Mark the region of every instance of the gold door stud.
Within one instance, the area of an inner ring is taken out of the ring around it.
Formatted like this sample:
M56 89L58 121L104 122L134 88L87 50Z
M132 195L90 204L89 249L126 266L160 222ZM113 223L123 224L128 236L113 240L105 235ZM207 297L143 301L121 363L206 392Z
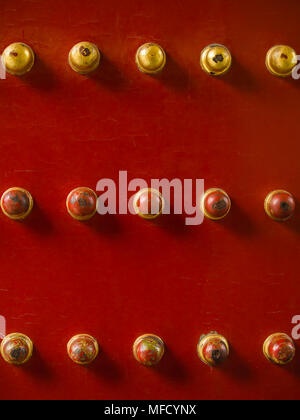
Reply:
M101 54L97 46L90 42L84 41L80 42L73 46L69 53L69 64L74 71L80 74L87 74L92 72L98 68L101 58Z
M25 74L31 70L34 64L34 53L30 46L24 43L18 42L11 44L6 48L2 54L2 63L7 72L13 75L17 76L21 76Z
M164 67L166 63L166 53L160 45L153 43L147 43L139 47L136 54L136 63L140 71L146 74L151 74L153 75L159 73Z

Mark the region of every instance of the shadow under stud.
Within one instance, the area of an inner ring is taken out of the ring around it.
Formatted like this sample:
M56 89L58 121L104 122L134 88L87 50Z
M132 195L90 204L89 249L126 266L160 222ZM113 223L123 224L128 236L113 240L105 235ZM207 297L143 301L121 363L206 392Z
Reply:
M211 188L206 191L201 198L200 204L201 210L206 218L213 220L220 220L227 216L231 208L231 202L230 198L227 193L223 190L219 188Z
M146 334L141 336L136 339L133 345L133 354L136 360L140 363L146 366L153 366L158 364L162 358L164 354L165 350L165 346L163 340L159 337L155 335L151 334Z
M278 221L285 221L289 219L293 216L295 209L295 201L292 195L288 192L284 190L276 190L269 193L265 199L264 206L265 211L268 216L272 219Z
M145 219L154 219L158 217L163 211L165 203L163 198L159 191L155 189L151 188L145 188L136 193L133 199L133 207L136 214Z
M3 359L8 363L17 365L21 365L29 361L32 356L33 350L33 344L29 337L23 334L17 333L13 333L6 336L1 343L1 347L0 348Z
M91 189L86 187L78 187L70 192L67 198L66 203L67 209L69 214L75 219L80 221L84 221L92 218L95 214L97 210L97 196L95 192Z
M70 358L75 364L85 365L89 364L95 360L98 355L99 351L99 346L97 340L93 337L87 334L80 334L71 338L67 345L67 351Z
M297 63L297 55L294 49L288 46L284 45L276 45L271 48L267 53L266 58L266 66L270 73L277 76L282 77L287 77L291 75L293 70Z
M295 355L295 347L293 341L287 334L281 333L276 333L269 336L265 341L263 345L263 352L266 358L270 361L278 365L285 365L291 362Z
M34 53L30 46L20 42L18 42L10 45L6 48L2 54L2 63L7 72L13 75L17 76L21 76L25 74L31 70L34 64Z
M200 359L206 364L210 366L215 367L221 364L228 358L229 354L229 345L227 339L216 332L212 332L208 334L201 336L197 348L197 352Z
M141 46L140 46L136 53L136 57L135 58L138 69L143 73L153 75L159 73L164 67L166 63L166 54L162 47L157 44L153 43L147 43Z
M204 48L201 53L200 60L200 64L203 70L208 74L212 76L219 76L223 75L228 72L231 66L232 62L232 57L230 52L227 47L219 44L213 44Z
M96 45L90 42L80 42L73 46L69 53L69 64L74 71L81 74L87 74L97 69L99 65L101 57L101 53Z
M1 208L4 214L11 219L16 220L22 220L26 218L31 212L33 207L33 199L30 193L26 190L18 187L14 187L9 189L4 192L1 198Z

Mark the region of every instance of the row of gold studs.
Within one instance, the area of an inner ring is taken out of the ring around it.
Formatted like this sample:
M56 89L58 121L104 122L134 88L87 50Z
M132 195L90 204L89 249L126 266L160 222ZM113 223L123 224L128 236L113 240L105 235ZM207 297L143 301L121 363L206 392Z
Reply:
M225 362L229 355L229 344L226 338L216 332L212 332L201 336L197 346L197 353L200 359L206 364L210 366L215 367ZM14 333L6 336L3 340L0 347L2 356L5 361L11 364L21 365L27 362L31 359L33 352L33 342L28 336L18 333ZM165 346L164 342L159 336L152 334L144 334L136 339L133 345L133 355L137 361L146 366L153 366L158 364L162 358L165 352ZM294 358L296 350L292 339L287 335L283 333L276 333L269 336L265 341L263 345L263 353L268 360L279 365L285 365L291 362ZM76 363L82 365L86 365L94 361L99 353L99 345L97 340L89 334L78 334L70 339L67 345L67 352L71 360Z
M2 63L7 72L17 76L21 76L30 71L34 64L34 53L30 46L23 43L13 43L6 48L2 55ZM69 53L69 64L74 71L81 74L87 74L93 71L100 65L101 55L99 48L94 43L88 42L80 42L73 46ZM205 48L201 53L200 63L203 70L210 75L215 76L220 76L229 71L232 63L232 57L228 48L219 44L211 44ZM266 56L266 65L269 71L276 76L285 77L290 76L297 63L297 55L294 49L285 45L276 45L269 50ZM138 69L144 73L152 75L159 73L165 67L166 61L166 54L164 50L160 45L153 43L146 43L138 48L135 59Z
M67 211L73 218L82 221L87 220L93 217L97 210L97 202L98 198L96 194L92 189L85 187L78 187L71 191L67 197L66 202ZM17 187L13 187L5 191L1 198L1 209L5 215L14 220L23 220L29 215L33 207L33 199L31 195L27 190ZM152 188L143 188L134 195L133 204L133 208L136 214L146 219L154 219L164 212L165 201L162 195L159 191ZM219 188L212 188L205 191L200 200L200 206L203 214L208 218L212 220L219 220L224 218L230 212L231 206L231 201L229 195L223 190ZM274 220L281 221L285 221L291 218L295 210L295 200L291 193L284 190L274 190L267 195L264 202L264 208L268 216Z

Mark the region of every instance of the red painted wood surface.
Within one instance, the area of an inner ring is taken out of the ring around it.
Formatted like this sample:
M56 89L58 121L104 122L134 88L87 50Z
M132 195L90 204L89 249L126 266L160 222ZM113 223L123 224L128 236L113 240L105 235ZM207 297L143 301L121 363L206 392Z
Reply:
M300 351L289 368L279 368L266 361L262 353L262 344L269 334L279 331L291 334L293 315L299 314L299 253L300 211L286 224L275 223L264 214L264 197L274 189L286 189L299 198L299 138L298 134L300 81L278 79L265 69L265 54L272 45L282 43L290 45L300 52L299 18L300 5L297 0L282 1L274 0L238 2L231 0L200 1L194 0L112 0L108 2L69 0L59 3L34 0L0 0L0 51L12 42L23 41L34 49L37 59L33 70L23 78L9 76L0 82L0 183L2 192L15 185L28 189L36 200L34 210L26 221L18 224L1 215L0 290L0 311L7 321L7 332L23 332L34 340L36 352L28 366L16 368L1 362L0 398L84 398L115 399L300 398ZM67 215L65 197L75 186L95 187L101 177L117 179L119 170L128 170L128 178L205 178L206 188L217 186L227 191L232 200L231 214L221 222L204 221L199 227L185 226L182 216L166 216L163 223L155 224L132 215L95 217L88 223L77 222ZM231 344L231 357L222 369L212 370L198 360L196 348L200 335L213 330L223 334ZM104 56L98 72L88 77L80 76L69 68L67 61L69 49L82 39L97 43ZM230 49L234 59L231 71L221 79L209 77L200 69L199 58L202 48L217 41ZM132 343L143 332L162 336L167 346L165 357L155 369L148 369L137 363L132 354ZM134 60L136 48L148 41L157 42L164 47L168 57L167 66L159 78L153 78L138 72ZM69 360L66 349L67 341L78 332L96 336L103 352L96 362L88 367L77 366Z

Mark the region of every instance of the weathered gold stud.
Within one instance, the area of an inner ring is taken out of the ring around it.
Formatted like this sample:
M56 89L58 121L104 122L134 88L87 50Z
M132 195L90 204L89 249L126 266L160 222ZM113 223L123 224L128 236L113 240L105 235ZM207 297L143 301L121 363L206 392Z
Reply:
M208 74L214 76L220 76L228 72L230 68L232 63L232 59L231 54L227 47L219 44L213 44L208 46L201 52L200 63L203 70Z
M66 200L66 205L68 213L75 219L81 221L85 221L93 217L97 210L97 196L95 192L91 189L87 187L78 187L71 191L68 196Z
M294 68L297 63L297 55L294 49L288 46L284 45L276 45L271 48L268 52L266 56L266 66L269 71L274 75L281 77L286 77L290 76Z
M215 332L208 333L209 334L201 336L197 348L197 352L200 359L206 364L213 367L217 366L221 364L228 358L229 354L229 346L228 342L225 337Z
M2 356L5 361L11 364L20 365L25 363L29 361L32 356L33 350L33 344L29 337L23 334L17 333L13 333L6 336L1 343L0 351Z
M97 340L93 337L87 334L80 334L71 338L67 345L67 351L69 356L72 361L76 363L81 365L85 365L89 364L94 361L97 356L99 352L99 346Z
M145 219L154 219L158 217L162 213L164 208L165 202L161 194L158 190L151 188L142 189L135 194L133 201L133 205L135 213L141 217Z
M264 206L265 211L270 218L277 221L285 221L289 219L293 216L295 209L295 201L293 196L288 192L284 190L276 190L269 193L265 199Z
M69 53L69 63L72 69L76 72L82 74L87 74L95 70L99 65L101 57L101 53L96 45L90 42L80 42L73 46Z
M147 43L139 47L136 54L136 63L140 71L147 74L156 74L160 72L164 67L166 63L166 54L162 47L157 44L151 43Z
M34 64L34 53L30 46L20 42L18 42L10 45L5 49L2 55L2 63L8 73L13 74L11 75L21 76L25 74L31 70Z
M212 220L220 220L227 216L231 208L231 202L230 198L227 193L223 190L219 188L211 188L206 191L201 198L200 205L202 213L208 218Z
M162 339L156 335L152 334L144 334L136 339L133 345L133 354L136 360L140 363L146 366L153 366L159 363L163 356L165 351L165 347L164 343Z
M22 188L17 187L13 187L4 192L1 198L1 208L4 214L8 217L14 220L22 220L26 218L30 213L33 207L33 199L30 193L26 190Z
M292 339L286 334L282 333L276 333L269 336L265 341L263 345L263 352L266 358L270 361L276 364L281 365L285 365L289 363L293 360L296 351L295 346Z

